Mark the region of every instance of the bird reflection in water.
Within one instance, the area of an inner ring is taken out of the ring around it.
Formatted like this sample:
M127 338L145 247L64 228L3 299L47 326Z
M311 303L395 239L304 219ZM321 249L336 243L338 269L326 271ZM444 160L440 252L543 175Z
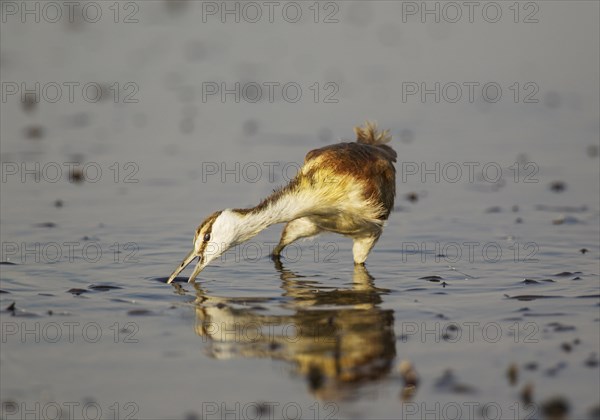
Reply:
M275 266L281 276L284 301L279 308L283 314L272 314L260 304L269 302L269 298L227 298L210 296L199 284L195 284L196 292L196 334L208 343L208 352L211 357L225 359L233 357L266 358L284 360L290 364L294 373L306 379L311 393L317 398L331 400L351 398L359 386L378 381L389 374L396 354L393 311L379 308L382 298L389 290L376 288L373 279L363 265L356 265L354 269L352 287L348 289L325 289L319 282L308 280L287 269L277 260Z

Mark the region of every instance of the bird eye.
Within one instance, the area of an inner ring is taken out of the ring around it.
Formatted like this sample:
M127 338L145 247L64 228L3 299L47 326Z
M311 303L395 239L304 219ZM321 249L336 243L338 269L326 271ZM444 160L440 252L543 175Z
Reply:
M208 233L204 235L204 241L207 242L210 240L210 234Z

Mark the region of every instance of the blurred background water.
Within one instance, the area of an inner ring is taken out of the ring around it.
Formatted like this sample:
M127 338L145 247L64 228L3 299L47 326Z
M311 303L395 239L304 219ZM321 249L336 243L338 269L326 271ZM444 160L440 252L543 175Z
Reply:
M2 418L54 418L58 408L64 418L599 418L600 231L599 226L599 3L586 1L518 2L407 2L398 1L266 2L140 1L50 2L0 1L1 141L1 380ZM252 206L294 175L308 150L353 137L352 128L369 118L390 129L398 156L396 208L364 271L353 267L349 239L329 234L290 247L279 265L267 256L281 229L274 226L205 269L196 285L163 282L189 249L195 227L215 209Z

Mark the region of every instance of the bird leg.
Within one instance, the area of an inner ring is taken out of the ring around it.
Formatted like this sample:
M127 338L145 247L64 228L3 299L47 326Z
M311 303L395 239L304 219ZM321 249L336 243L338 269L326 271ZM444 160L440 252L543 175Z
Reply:
M372 236L360 237L354 238L353 251L354 264L364 264L371 250L379 238L380 232Z
M321 232L321 229L308 217L302 217L287 223L282 233L281 239L276 247L274 248L272 256L274 258L279 258L282 250L291 243L299 239L313 236Z

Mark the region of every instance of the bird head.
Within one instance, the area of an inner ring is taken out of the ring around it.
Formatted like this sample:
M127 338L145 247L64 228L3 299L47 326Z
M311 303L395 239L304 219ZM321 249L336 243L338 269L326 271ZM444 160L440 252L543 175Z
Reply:
M204 220L195 231L192 250L187 255L171 275L166 283L171 283L177 276L184 269L197 257L198 261L193 272L187 282L192 282L203 269L212 261L217 258L231 247L237 245L239 237L239 220L231 210L222 210L214 213Z

